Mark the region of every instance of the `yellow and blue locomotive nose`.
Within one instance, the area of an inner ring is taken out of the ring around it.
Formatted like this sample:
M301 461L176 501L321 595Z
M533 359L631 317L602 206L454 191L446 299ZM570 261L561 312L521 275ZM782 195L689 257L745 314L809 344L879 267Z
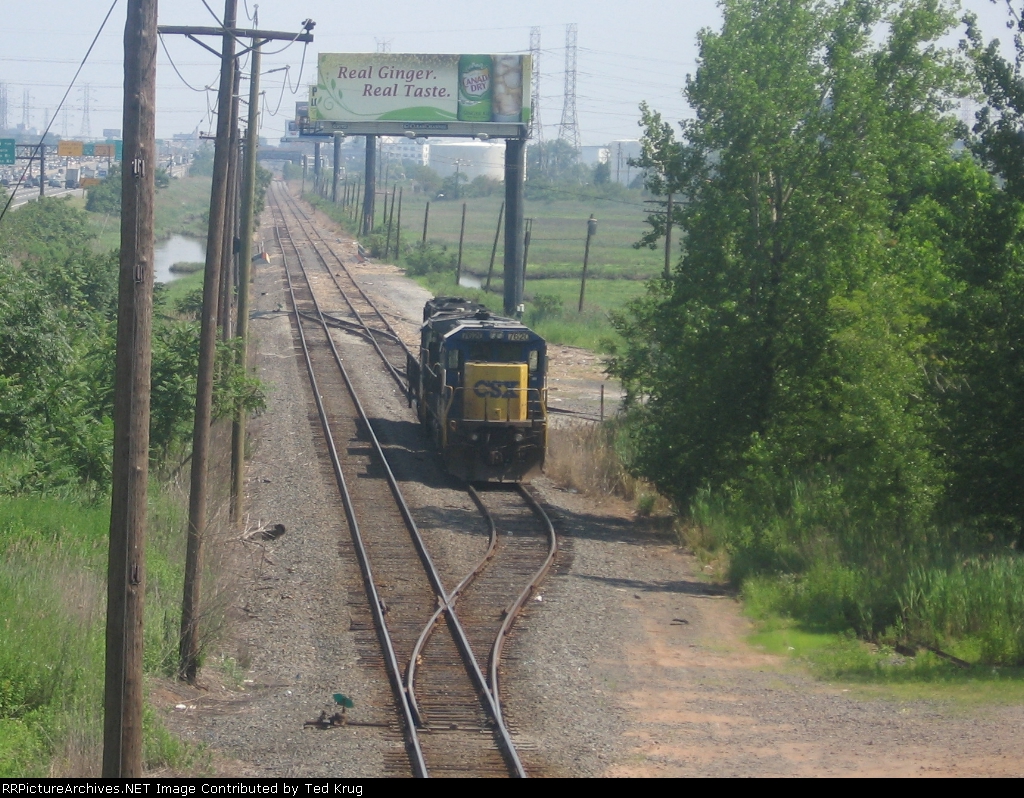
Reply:
M527 386L528 368L526 363L491 363L469 362L465 366L463 419L473 421L525 421L527 417Z

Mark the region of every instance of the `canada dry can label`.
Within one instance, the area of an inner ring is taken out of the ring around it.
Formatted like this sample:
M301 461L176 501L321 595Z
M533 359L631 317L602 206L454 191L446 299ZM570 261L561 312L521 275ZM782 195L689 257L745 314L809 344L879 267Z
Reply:
M465 55L460 58L459 68L458 120L475 121L487 122L491 121L492 107L492 58L488 55Z

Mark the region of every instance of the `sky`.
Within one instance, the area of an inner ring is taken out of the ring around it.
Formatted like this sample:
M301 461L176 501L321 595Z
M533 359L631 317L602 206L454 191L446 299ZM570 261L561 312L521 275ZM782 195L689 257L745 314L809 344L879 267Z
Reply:
M331 0L238 0L239 26L249 27L255 11L262 29L299 32L304 18L315 19L314 44L266 45L263 63L264 114L261 133L275 143L315 75L318 52L374 52L387 46L394 53L528 53L531 27L541 28L541 119L546 139L557 138L563 107L567 24L578 25L576 107L582 144L595 145L639 137L638 105L645 100L668 121L692 116L681 92L687 74L696 71L696 35L702 27L719 28L722 19L715 0L521 0L515 3L485 3L480 0L447 0L443 3L409 0L343 3ZM55 111L113 0L46 0L40 4L0 0L0 86L6 85L8 125L23 123L27 91L31 126L42 129L52 116L51 131L59 135L101 137L104 129L121 129L122 42L127 0L118 1L62 112ZM164 36L158 55L157 137L214 128L218 61L206 50L182 36ZM225 8L222 0L162 0L159 11L159 24L214 26ZM987 37L1009 41L1004 2L965 0L963 7L977 13ZM88 132L83 118L87 85L89 102ZM209 36L203 40L218 49L220 40Z

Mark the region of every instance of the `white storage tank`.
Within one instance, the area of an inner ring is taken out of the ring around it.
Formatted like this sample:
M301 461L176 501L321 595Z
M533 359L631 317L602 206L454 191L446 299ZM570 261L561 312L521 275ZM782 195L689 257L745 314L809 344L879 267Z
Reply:
M429 150L429 166L444 178L459 172L467 177L466 182L470 182L479 175L501 181L504 179L504 168L505 146L503 142L453 141L436 141L431 143Z

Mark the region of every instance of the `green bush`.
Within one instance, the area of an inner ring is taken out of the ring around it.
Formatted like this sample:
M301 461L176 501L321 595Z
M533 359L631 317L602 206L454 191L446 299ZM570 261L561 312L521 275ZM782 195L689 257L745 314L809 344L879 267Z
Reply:
M108 172L108 176L98 185L87 190L88 194L86 204L86 211L119 215L121 211L121 195L122 191L121 178L121 169L119 164L112 164Z
M563 300L557 295L542 293L536 293L528 301L524 320L528 326L535 327L544 320L560 318L563 312Z
M407 273L417 276L446 271L450 270L454 274L457 257L456 253L449 253L447 245L432 241L425 244L421 242L406 248L404 258Z

